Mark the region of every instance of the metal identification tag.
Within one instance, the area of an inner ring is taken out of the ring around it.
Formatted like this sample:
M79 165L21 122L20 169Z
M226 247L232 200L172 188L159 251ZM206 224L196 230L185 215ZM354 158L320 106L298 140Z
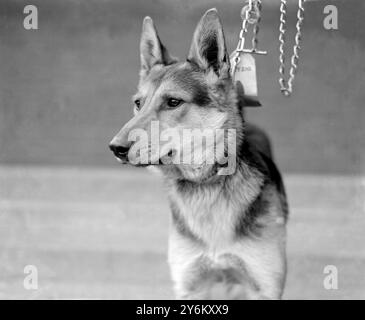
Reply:
M240 61L236 62L236 51L231 55L232 77L237 91L239 103L245 107L253 107L262 106L258 99L257 75L256 70L256 66L255 59L252 54L243 52L239 53L239 60Z

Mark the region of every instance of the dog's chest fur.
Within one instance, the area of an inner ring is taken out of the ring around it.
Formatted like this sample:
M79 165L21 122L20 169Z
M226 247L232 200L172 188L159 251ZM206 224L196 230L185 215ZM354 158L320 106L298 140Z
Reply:
M261 191L262 179L256 174L245 175L239 174L225 179L230 179L229 183L220 183L202 186L192 184L187 182L174 185L170 192L170 199L172 206L174 221L178 228L190 237L195 237L195 240L201 240L213 250L220 249L228 245L231 245L236 235L237 225L241 216L245 213ZM241 182L244 178L244 183Z

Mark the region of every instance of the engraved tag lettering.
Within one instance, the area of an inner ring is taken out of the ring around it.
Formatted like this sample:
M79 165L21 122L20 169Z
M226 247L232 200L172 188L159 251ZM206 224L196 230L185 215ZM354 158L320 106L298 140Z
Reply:
M254 57L249 53L241 53L239 62L236 64L232 58L231 65L233 69L233 80L237 89L238 97L239 101L245 100L243 106L262 106L258 100L257 76L256 73L256 65ZM235 52L231 57L233 58L235 56Z

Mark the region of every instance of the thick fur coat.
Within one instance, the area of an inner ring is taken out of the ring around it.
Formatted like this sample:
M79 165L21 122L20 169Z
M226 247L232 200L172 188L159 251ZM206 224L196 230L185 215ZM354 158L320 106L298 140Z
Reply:
M286 268L285 241L286 237L287 205L283 183L279 172L273 161L270 143L267 137L260 129L245 122L241 103L237 103L237 93L230 75L230 65L224 38L223 29L215 9L210 9L201 19L196 28L187 60L180 62L171 56L161 42L150 17L144 19L141 41L141 70L138 91L134 98L135 104L135 115L112 140L110 147L120 162L139 165L136 153L144 151L149 155L150 163L162 173L167 187L172 217L170 230L168 259L177 299L280 299L284 288ZM231 174L220 175L221 163L217 157L214 163L204 163L197 165L174 163L167 165L161 164L161 158L166 155L173 157L182 145L167 147L166 143L159 146L165 153L153 153L151 144L142 147L130 140L130 133L136 129L150 130L153 121L158 121L161 130L173 128L179 132L185 129L234 129L234 135L227 134L218 144L223 143L225 147L225 156L234 160L235 166ZM227 153L227 146L234 146L235 153Z

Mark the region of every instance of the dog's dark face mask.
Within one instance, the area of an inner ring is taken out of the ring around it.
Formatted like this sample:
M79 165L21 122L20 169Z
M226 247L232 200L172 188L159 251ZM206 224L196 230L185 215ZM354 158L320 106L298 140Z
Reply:
M216 174L221 164L228 161L228 151L237 145L237 135L240 140L242 133L242 120L230 76L230 67L221 24L215 10L210 10L202 17L195 31L187 61L180 62L170 56L167 50L161 43L151 18L147 17L144 20L140 47L141 53L141 67L138 91L133 99L135 106L134 111L135 115L112 140L110 147L120 161L136 165L159 165L161 170L170 176L196 181L202 181ZM197 147L194 141L185 138L190 133L193 139L197 137L205 141ZM201 161L194 158L196 151L203 155ZM228 129L234 129L234 133L228 133ZM208 141L207 136L214 139Z

